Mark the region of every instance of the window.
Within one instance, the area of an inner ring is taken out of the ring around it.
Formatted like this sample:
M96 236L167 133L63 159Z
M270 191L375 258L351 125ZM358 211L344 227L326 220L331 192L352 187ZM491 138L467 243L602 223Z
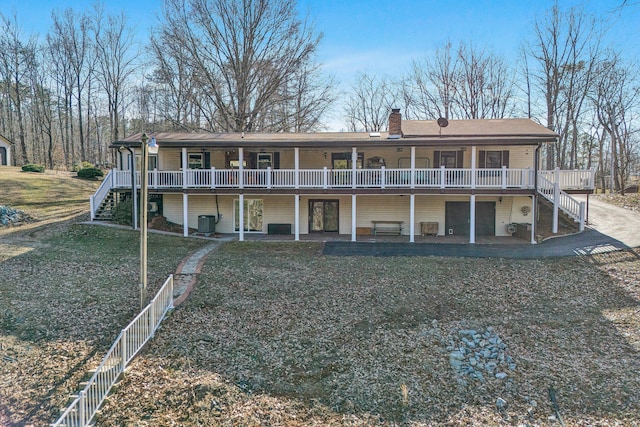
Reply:
M269 167L273 167L273 154L271 153L258 153L257 156L257 169L266 169Z
M352 154L350 151L345 153L332 153L332 165L333 169L352 169ZM363 169L364 159L364 153L357 153L357 160L356 169Z
M188 169L203 169L204 167L203 157L202 153L188 153Z
M446 168L463 168L464 150L454 151L444 151L434 150L434 168L440 168L442 165Z
M503 166L509 167L509 150L495 150L491 151L489 150L485 151L480 149L479 154L479 168L499 169Z
M156 169L158 169L158 158L157 154L148 154L148 171L152 171ZM137 154L136 157L136 171L141 171L142 166L141 161L141 155Z
M232 169L239 169L239 167L240 163L238 159L234 159L236 160L230 160L229 163L229 168ZM247 161L245 160L243 160L243 168L246 168L247 166Z

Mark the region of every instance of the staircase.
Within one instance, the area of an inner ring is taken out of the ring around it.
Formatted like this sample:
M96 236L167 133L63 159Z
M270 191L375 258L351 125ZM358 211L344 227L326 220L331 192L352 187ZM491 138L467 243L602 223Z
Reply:
M543 196L544 200L550 203L551 207L554 211L554 234L557 230L558 216L560 212L564 213L567 217L579 224L579 230L584 231L586 211L584 202L580 202L572 197L568 194L560 189L558 182L553 182L549 180L544 176L540 174L538 176L538 184L537 189L539 194ZM558 212L555 212L557 207Z
M126 199L127 195L122 193L118 193L113 190L110 190L105 197L96 210L93 219L97 221L111 221L113 217L113 211L118 204Z

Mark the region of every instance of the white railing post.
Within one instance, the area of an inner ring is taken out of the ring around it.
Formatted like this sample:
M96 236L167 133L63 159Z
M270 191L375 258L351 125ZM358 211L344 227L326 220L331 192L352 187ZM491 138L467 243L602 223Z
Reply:
M557 234L558 232L558 209L560 194L559 187L559 183L557 177L558 176L556 173L556 179L553 185L553 214L552 233Z
M580 232L584 231L586 219L586 202L580 202L579 227Z
M504 164L502 167L502 177L501 175L502 181L501 183L502 189L506 189L507 185L507 168Z
M121 371L124 373L126 369L127 360L126 362L127 355L126 357L127 349L127 328L123 329L120 338L121 346Z
M87 424L86 421L86 394L85 390L80 391L79 408L79 417L80 423L83 427Z
M216 177L215 171L215 167L211 167L211 178L210 180L211 184L211 188L214 189L216 188L216 181L215 177Z
M386 169L384 165L382 165L380 171L380 184L382 189L385 189L386 185L386 177L385 175Z
M445 174L445 166L443 165L441 166L440 167L440 188L443 189L445 188L446 181Z
M269 189L271 189L272 183L272 170L271 166L268 166L267 168L266 187Z
M325 167L323 167L323 189L327 189L328 187L328 169L325 165Z

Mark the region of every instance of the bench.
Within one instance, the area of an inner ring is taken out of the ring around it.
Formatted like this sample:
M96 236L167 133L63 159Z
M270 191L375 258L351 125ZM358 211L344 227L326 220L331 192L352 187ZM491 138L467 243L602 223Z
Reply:
M402 227L403 221L393 221L379 220L373 221L372 219L373 226L372 231L373 235L401 235L402 231Z

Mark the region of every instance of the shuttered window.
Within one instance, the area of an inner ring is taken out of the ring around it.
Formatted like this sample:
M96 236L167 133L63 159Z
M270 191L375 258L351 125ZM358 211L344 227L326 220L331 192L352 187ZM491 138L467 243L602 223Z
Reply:
M495 151L487 150L479 150L479 163L478 167L483 168L498 169L504 166L508 168L509 166L509 150L493 150Z

